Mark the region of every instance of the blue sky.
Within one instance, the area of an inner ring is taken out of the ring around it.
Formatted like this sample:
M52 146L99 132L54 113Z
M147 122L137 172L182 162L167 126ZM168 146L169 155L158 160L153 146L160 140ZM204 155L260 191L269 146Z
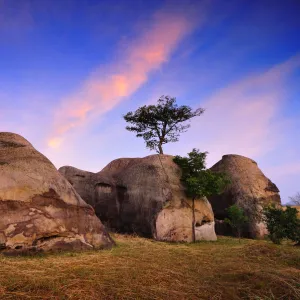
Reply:
M247 156L257 161L265 174L279 186L283 202L300 190L300 17L300 2L296 0L223 1L219 0L193 1L133 1L19 0L0 0L0 131L12 131L25 136L58 167L68 165L91 171L98 171L110 161L119 157L133 157L151 154L145 147L143 141L127 131L121 115L142 105L153 103L162 95L176 96L179 104L187 104L195 108L200 106L206 108L204 115L193 121L191 129L181 137L180 142L165 146L165 153L184 155L194 147L209 152L208 167L218 161L225 154L233 153Z

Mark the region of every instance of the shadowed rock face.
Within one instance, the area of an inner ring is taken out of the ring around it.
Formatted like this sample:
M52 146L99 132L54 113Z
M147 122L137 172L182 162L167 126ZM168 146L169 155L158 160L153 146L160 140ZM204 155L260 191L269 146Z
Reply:
M249 227L245 230L244 235L250 237L262 237L267 233L265 225L260 221L262 206L271 203L280 204L281 202L278 187L266 177L258 167L256 162L246 157L238 155L224 155L222 159L211 168L212 171L217 172L224 172L231 178L231 183L224 193L220 195L209 197L209 200L212 205L216 219L218 220L222 220L227 217L226 209L235 203L244 209L249 218ZM224 233L224 227L221 222L217 221L216 230L218 235L226 233L226 227Z
M144 158L124 158L115 160L110 163L99 173L93 173L82 171L72 167L63 167L58 169L70 182L85 201L94 207L97 215L110 227L122 232L135 232L141 235L167 241L192 241L192 201L186 197L183 186L180 181L180 169L173 161L173 157L166 155L152 155ZM205 198L196 200L195 206L196 210L196 240L216 240L214 229L214 217L209 201Z
M63 250L103 248L112 246L113 242L96 216L92 207L84 202L65 178L60 174L49 160L35 149L29 142L19 135L11 133L0 133L0 210L1 214L0 223L0 250L8 252L17 252L46 250Z

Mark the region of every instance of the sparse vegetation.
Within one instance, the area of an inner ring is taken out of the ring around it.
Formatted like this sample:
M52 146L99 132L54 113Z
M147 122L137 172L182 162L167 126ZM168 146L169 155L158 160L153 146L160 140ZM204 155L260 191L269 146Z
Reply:
M244 210L237 205L235 204L226 209L226 210L228 214L228 218L224 218L226 219L224 221L228 224L235 230L240 242L242 231L244 227L247 223L248 221L248 217L244 215Z
M290 201L290 205L293 205L300 206L300 193L298 192L297 194L292 197L289 197Z
M242 239L240 244L235 238L220 237L217 242L199 242L191 244L175 244L159 242L138 237L119 235L114 235L117 242L117 247L110 250L53 254L49 254L33 257L5 257L0 255L0 300L47 299L81 299L89 300L96 299L248 299L300 299L300 249L287 244L278 246L265 241Z
M221 193L224 189L229 183L229 180L225 174L221 173L215 173L207 169L206 168L206 159L208 152L201 152L197 149L193 149L192 152L188 153L188 157L175 156L174 161L182 170L181 180L185 186L187 195L192 198L192 210L193 214L192 223L192 239L195 243L195 199Z
M137 137L143 137L146 143L146 146L151 150L156 150L159 154L163 154L163 145L167 143L178 141L180 134L186 131L191 125L186 123L186 122L195 117L201 115L205 109L199 108L193 111L191 107L185 105L177 107L176 98L168 96L161 96L156 105L143 106L139 108L134 112L129 112L123 116L124 120L132 125L125 128L130 131L135 132Z

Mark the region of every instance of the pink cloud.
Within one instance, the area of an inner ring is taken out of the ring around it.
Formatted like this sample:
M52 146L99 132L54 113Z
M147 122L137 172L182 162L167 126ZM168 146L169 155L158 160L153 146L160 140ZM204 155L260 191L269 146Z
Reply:
M155 16L151 25L140 37L131 43L125 52L121 60L108 66L104 76L99 75L99 71L89 78L84 83L75 94L70 97L63 99L55 114L54 127L53 131L47 143L51 147L59 147L69 132L73 131L89 122L95 116L99 117L107 112L138 90L147 80L150 73L159 69L166 62L170 59L172 52L183 38L190 32L194 25L187 13L161 12Z

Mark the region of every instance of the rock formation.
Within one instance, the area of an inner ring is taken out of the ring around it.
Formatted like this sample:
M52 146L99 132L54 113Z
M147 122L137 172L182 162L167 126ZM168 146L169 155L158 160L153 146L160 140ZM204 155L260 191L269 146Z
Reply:
M144 158L125 158L114 160L98 173L85 172L72 167L63 167L59 170L70 182L85 201L93 206L99 218L110 227L122 232L134 232L147 237L153 237L158 240L175 241L192 241L192 220L191 199L187 198L180 180L180 169L173 161L173 157L166 155L152 155ZM207 198L195 200L196 216L196 240L216 240L214 228L214 218L211 206Z
M281 202L278 187L266 177L258 167L256 162L246 157L238 155L224 155L221 160L210 169L215 172L225 172L231 180L230 186L220 195L209 197L209 200L213 208L217 224L216 227L217 234L224 234L224 229L226 232L226 225L221 222L227 217L226 208L234 204L236 204L243 208L249 219L249 225L243 234L248 237L263 237L267 232L265 225L261 219L261 212L262 206L271 203L280 204Z
M84 202L67 180L60 174L49 160L35 149L29 142L19 135L11 133L0 133L0 234L0 247L2 251L12 252L69 249L94 249L113 246L113 242L105 230L101 222L96 216L92 207Z

